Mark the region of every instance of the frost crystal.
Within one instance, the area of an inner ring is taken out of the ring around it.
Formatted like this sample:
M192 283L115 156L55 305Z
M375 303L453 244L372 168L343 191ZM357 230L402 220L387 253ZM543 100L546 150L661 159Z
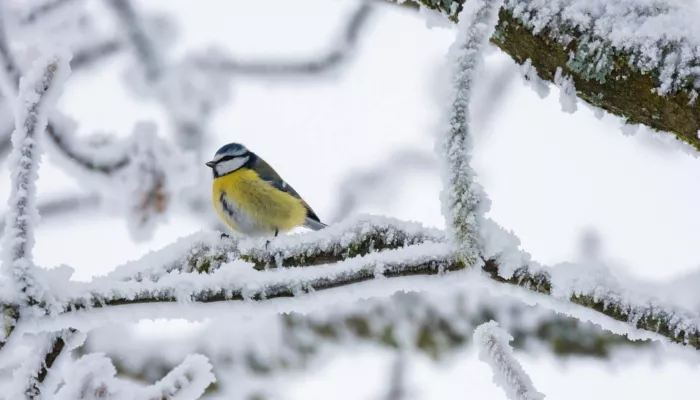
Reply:
M474 341L479 348L479 359L489 365L493 372L494 383L503 388L509 400L542 400L546 397L535 389L529 377L513 355L513 350L509 343L514 338L498 326L494 320L479 326L474 333Z
M560 102L562 107L562 111L569 113L574 113L577 109L577 102L576 91L573 80L571 76L564 77L561 67L558 67L555 73L554 82L560 89Z
M544 99L549 95L550 89L548 84L539 77L536 70L532 65L531 59L527 59L520 67L520 69L525 79L526 84L532 88L536 92L540 98Z
M439 150L444 161L444 187L442 195L443 215L457 245L458 254L467 265L480 265L478 227L479 220L488 207L488 201L482 189L475 179L475 173L470 165L472 141L469 123L469 104L478 67L481 61L481 50L493 33L497 22L498 10L503 1L497 0L467 1L459 17L459 30L457 38L450 50L450 57L452 64L452 91L448 127Z

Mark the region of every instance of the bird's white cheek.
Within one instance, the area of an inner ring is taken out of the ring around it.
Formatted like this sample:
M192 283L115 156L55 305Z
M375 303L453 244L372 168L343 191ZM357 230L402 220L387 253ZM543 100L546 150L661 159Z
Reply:
M224 175L232 172L240 168L248 161L249 157L239 157L241 158L236 158L218 163L215 167L218 175Z

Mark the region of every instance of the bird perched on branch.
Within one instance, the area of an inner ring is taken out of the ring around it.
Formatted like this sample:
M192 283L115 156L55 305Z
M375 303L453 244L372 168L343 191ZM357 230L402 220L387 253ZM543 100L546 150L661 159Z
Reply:
M284 232L300 226L315 230L319 230L326 227L311 208L292 187L283 180L270 165L239 143L230 143L220 148L212 160L205 164L212 169L214 178L212 188L213 204L220 218L233 230L251 236L277 236L279 232Z

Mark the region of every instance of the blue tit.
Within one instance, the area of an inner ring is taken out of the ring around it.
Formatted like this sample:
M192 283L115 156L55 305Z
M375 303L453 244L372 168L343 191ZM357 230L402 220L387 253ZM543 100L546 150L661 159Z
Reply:
M283 180L269 164L239 143L230 143L220 148L215 154L214 158L205 164L213 170L212 198L214 207L222 220L233 230L251 236L277 236L279 232L284 232L300 226L315 230L319 230L326 227L311 208L292 187Z

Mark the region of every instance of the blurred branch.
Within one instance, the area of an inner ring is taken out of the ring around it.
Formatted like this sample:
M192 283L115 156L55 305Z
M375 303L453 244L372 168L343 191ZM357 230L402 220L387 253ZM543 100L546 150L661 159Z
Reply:
M105 40L79 49L75 52L71 61L71 68L74 71L89 67L98 62L102 61L106 58L115 54L124 48L124 43L116 39L112 39L110 40Z
M408 358L404 350L399 350L395 356L390 371L387 393L382 398L385 400L408 400L409 396L408 390L406 386L406 379L407 381L406 372Z
M38 22L42 19L47 17L64 7L71 6L84 0L54 0L52 1L48 1L33 8L23 16L19 22L23 25L29 25Z
M390 184L403 174L411 174L417 171L428 171L437 167L436 160L431 155L421 151L410 149L405 149L394 153L381 165L371 167L364 171L352 170L345 176L337 186L339 191L336 209L331 215L330 221L337 222L354 214L361 202L366 204L368 197L380 198L384 201L388 201L396 192Z
M195 61L195 65L206 70L231 73L242 75L263 76L304 75L321 73L336 67L348 59L355 50L360 32L366 25L374 9L374 0L361 0L360 4L351 16L346 24L340 41L326 54L313 60L295 61L274 60L254 61L247 60L242 62L234 57L218 60L199 59Z
M143 67L145 73L148 80L152 82L156 80L162 75L163 69L163 64L152 40L147 33L142 19L137 13L132 5L130 0L105 0L107 4L121 23L120 26L124 28L128 39L140 63Z
M372 343L393 351L420 351L434 360L449 360L456 350L471 345L473 330L480 324L496 318L515 338L512 346L537 355L546 350L560 356L609 358L616 349L636 346L651 349L651 341L632 341L625 337L607 332L596 326L567 316L556 315L543 308L523 305L517 300L494 296L483 290L447 294L423 292L398 292L387 298L370 298L359 300L356 304L336 305L331 309L312 312L262 316L242 326L227 320L213 320L180 337L166 338L145 338L123 325L107 325L90 332L85 345L77 351L105 353L115 360L121 360L116 366L120 373L148 382L161 376L187 354L195 352L209 357L216 370L242 369L262 378L291 369L302 368L325 353L325 349L339 344L352 346L362 343Z
M90 209L96 208L99 204L99 197L94 194L82 194L80 195L67 195L48 200L45 201L37 206L38 212L43 222L48 219L73 212L84 212ZM4 231L5 225L5 218L3 215L0 219L0 231Z
M216 379L211 370L212 366L207 358L197 354L188 355L180 364L171 368L167 374L156 383L142 387L134 385L130 382L115 378L116 371L111 361L102 354L89 354L82 357L71 365L65 384L55 393L54 400L88 400L103 399L126 400L197 400Z
M694 84L698 77L698 47L686 38L665 34L662 28L657 38L637 33L640 24L653 24L686 12L678 5L660 7L653 2L636 5L632 3L623 7L609 7L596 16L594 11L584 23L576 17L587 10L578 8L579 3L565 2L548 3L546 7L527 1L509 1L500 9L498 26L490 41L521 65L529 61L541 79L554 83L557 69L567 76L572 76L577 98L622 118L630 124L643 124L656 130L673 133L678 139L700 150L700 102L694 101L698 94ZM466 0L410 0L405 2L439 11L448 21L456 22ZM681 24L691 21L678 19ZM624 23L632 25L623 30ZM614 24L610 23L613 19L620 21ZM404 0L387 0L393 2Z
M99 162L76 150L76 146L71 140L67 138L68 133L63 131L61 127L50 121L46 128L46 132L58 150L62 152L69 159L81 168L100 173L110 174L122 168L128 164L128 159L124 158L108 162ZM3 67L2 76L0 76L0 88L5 98L15 98L20 77L22 73L18 65L10 51L8 46L2 21L0 21L0 56L0 61ZM8 137L0 136L0 156L11 147ZM88 60L83 58L82 63Z

